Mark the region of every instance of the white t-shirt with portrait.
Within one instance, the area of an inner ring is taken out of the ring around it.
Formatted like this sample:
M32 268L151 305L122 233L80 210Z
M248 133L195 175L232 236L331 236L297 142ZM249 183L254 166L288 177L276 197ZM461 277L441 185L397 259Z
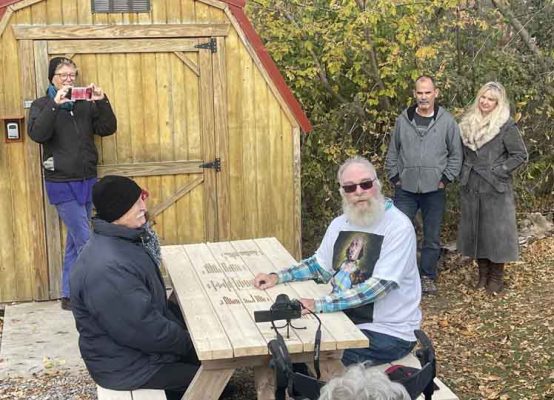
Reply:
M331 273L339 274L349 244L354 240L364 239L364 253L358 262L360 269L357 273L365 279L371 276L381 279L395 282L397 286L372 304L362 310L352 309L345 311L359 328L389 335L409 341L415 341L414 330L419 329L422 316L420 308L421 288L416 256L416 238L414 229L410 220L388 200L384 216L370 227L361 227L350 223L344 214L334 219L328 228L316 255L319 264ZM351 314L361 311L360 316L353 318Z

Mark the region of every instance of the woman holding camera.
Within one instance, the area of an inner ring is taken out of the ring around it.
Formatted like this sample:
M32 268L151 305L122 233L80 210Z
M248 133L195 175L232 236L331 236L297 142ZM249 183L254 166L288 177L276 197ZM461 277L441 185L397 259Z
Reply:
M79 252L89 238L89 221L92 209L91 194L92 187L97 179L97 170L98 154L94 142L94 135L105 136L113 134L117 129L117 122L109 101L100 87L90 84L90 97L82 101L73 101L69 96L78 74L76 65L70 58L56 57L49 62L48 77L50 84L46 91L46 95L32 102L29 119L28 132L32 140L43 145L43 164L45 187L50 203L56 207L59 216L67 227L67 236L62 273L62 309L71 309L69 299L69 274Z
M503 289L504 263L518 260L518 241L515 206L512 183L512 175L515 169L527 160L527 151L519 131L514 121L510 116L509 104L504 87L498 82L487 82L478 92L475 101L463 117L459 125L463 142L464 160L460 180L460 203L461 215L457 247L462 254L476 259L479 270L479 280L476 288L485 288L490 293L497 293Z

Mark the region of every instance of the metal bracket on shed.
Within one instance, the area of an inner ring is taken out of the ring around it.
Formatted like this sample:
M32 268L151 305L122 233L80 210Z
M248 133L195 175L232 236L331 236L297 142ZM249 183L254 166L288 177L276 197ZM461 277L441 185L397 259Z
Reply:
M203 163L198 167L200 168L215 169L217 173L221 171L221 160L220 158L216 158L214 161L205 163Z
M217 42L215 38L211 38L208 42L196 45L193 47L200 49L207 49L211 50L212 53L216 53L217 51Z

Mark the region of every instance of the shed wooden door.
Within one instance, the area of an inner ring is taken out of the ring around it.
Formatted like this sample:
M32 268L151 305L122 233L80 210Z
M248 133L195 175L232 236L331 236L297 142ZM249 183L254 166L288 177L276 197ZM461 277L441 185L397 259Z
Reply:
M228 192L228 173L225 167L227 156L227 136L224 57L224 41L216 38L203 37L182 39L121 39L37 40L33 41L37 95L44 93L48 61L50 57L62 55L72 58L78 66L79 74L77 85L86 86L93 81L104 89L117 116L118 128L116 135L97 139L99 154L99 176L110 174L126 175L133 178L150 192L149 210L156 223L155 228L164 244L191 243L229 239ZM63 246L64 233L54 208L46 204L47 249L49 266L50 297L57 297ZM221 173L214 168L216 159L221 164ZM210 163L213 168L204 168Z

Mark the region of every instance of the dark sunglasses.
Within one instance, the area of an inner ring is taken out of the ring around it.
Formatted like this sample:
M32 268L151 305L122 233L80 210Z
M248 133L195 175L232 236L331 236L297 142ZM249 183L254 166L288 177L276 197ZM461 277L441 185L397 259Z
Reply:
M356 191L358 186L363 190L368 190L372 188L373 187L373 183L375 179L371 180L368 180L361 182L357 184L346 185L342 186L342 190L343 189L345 193L352 193Z

